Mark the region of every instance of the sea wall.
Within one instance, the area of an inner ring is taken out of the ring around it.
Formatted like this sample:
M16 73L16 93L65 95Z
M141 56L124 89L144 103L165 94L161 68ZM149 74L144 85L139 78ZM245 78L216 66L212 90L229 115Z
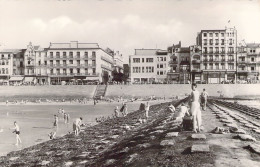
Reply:
M186 94L190 94L191 90L191 86L188 84L171 84L169 85L112 85L108 87L106 94L106 96L151 96L153 95L163 97L170 97L178 95L179 96L183 96ZM207 92L208 92L210 96L218 96L223 93L225 97L244 96L252 95L253 96L260 96L260 84L206 84L198 84L198 89L200 92L205 88Z
M83 97L92 98L94 94L96 87L96 85L71 85L65 86L51 85L49 86L0 86L0 100L2 100L6 98L33 98L33 97L38 98L62 98L79 97Z
M1 101L6 99L15 98L74 98L72 97L79 98L83 97L92 98L93 96L97 85L74 85L62 86L53 85L49 86L0 86L0 99ZM120 96L127 97L144 97L153 95L163 97L183 96L186 94L190 94L191 90L191 86L187 84L174 84L168 85L109 85L107 89L106 96L109 97L116 97ZM207 84L198 85L198 90L202 91L204 87L210 96L219 96L221 92L225 97L244 96L249 96L247 95L256 96L260 96L260 84L236 84L238 85L230 84Z

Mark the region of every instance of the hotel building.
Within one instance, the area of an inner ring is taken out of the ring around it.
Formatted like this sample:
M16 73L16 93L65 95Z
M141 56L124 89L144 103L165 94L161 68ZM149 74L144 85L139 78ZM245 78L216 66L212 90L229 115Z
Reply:
M152 83L157 82L161 83L166 82L168 67L169 58L166 50L154 49L135 49L135 54L129 56L129 57L130 78L132 83Z
M236 57L237 51L237 30L234 28L226 28L221 30L202 30L198 33L197 40L197 45L201 47L202 51L200 59L200 67L201 73L196 72L196 77L201 76L201 81L205 83L218 83L234 81L236 80L237 55ZM195 58L191 61L196 60Z

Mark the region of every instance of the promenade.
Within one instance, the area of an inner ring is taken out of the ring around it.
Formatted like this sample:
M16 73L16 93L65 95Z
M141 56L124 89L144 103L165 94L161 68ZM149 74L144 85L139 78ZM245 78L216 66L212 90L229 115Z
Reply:
M202 112L202 116L203 132L195 134L189 131L180 131L180 126L181 122L170 118L171 113L166 110L168 103L163 103L151 106L149 119L145 122L139 122L140 118L144 117L144 111L137 111L130 113L127 117L123 117L107 120L91 127L85 127L78 137L71 134L18 151L9 153L7 156L0 158L0 166L103 166L201 166L260 166L259 151L259 146L260 135L258 130L260 126L252 116L244 114L236 110L229 108L230 105L221 105L215 101L211 101L206 110ZM173 101L174 106L178 107L181 101ZM219 127L226 131L214 131L215 127Z

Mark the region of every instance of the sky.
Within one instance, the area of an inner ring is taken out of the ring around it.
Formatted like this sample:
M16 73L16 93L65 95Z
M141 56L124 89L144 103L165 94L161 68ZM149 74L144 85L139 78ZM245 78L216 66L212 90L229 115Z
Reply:
M226 26L231 27L235 26L238 32L238 40L245 40L245 42L260 42L260 1L256 0L0 0L0 43L3 48L26 48L29 42L42 47L49 47L49 42L61 42L78 41L84 43L97 43L103 48L108 47L123 54L124 60L128 62L128 56L134 54L134 49L138 49L142 48L149 49L164 49L181 41L183 46L195 45L197 33L204 29L224 29Z

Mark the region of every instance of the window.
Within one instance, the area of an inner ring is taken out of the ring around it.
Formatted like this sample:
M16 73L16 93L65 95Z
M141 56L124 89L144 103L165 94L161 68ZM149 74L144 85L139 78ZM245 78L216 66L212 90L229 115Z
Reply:
M80 65L80 60L77 60L77 65Z
M10 59L10 54L8 54L8 59Z
M96 52L94 50L92 53L92 56L96 56Z
M153 62L153 58L146 58L146 62Z
M215 33L215 37L218 37L220 35L217 33Z
M53 52L50 52L50 56L53 56Z
M207 64L204 64L204 68L207 69Z
M229 61L233 61L234 59L233 55L229 55L228 58Z
M66 60L63 60L63 65L66 65Z
M41 65L41 61L38 61L38 65Z
M4 58L4 55L2 53L2 58Z
M80 70L81 69L77 68L77 74L80 74Z
M85 60L85 65L88 65L88 60Z
M166 61L166 57L164 57L164 61Z
M88 68L85 68L85 74L88 74Z
M144 67L142 67L142 73L146 72L144 71ZM147 68L146 66L146 70L147 72Z
M145 59L143 58L142 58L142 59L143 64Z
M253 67L251 67L251 71L254 71L256 69Z
M133 58L133 63L140 63L140 58Z
M96 74L96 68L92 68L93 75L94 74Z
M223 47L221 47L221 53L225 53L225 48Z
M213 33L210 33L209 36L212 37L213 37Z
M77 52L77 56L80 56L80 52Z
M52 70L51 68L50 73L53 74L53 69Z
M57 69L57 73L59 76L60 72L60 69Z
M215 66L218 71L219 69L219 64L217 63L216 62Z
M226 69L225 68L225 64L222 63L221 66L222 70Z
M86 59L87 57L88 59L88 52L86 52L84 54Z
M160 64L160 68L163 68L163 64Z
M251 62L254 62L255 61L254 57L251 57Z
M210 45L213 45L213 39L210 39Z
M72 57L73 56L73 52L69 52L70 57Z
M213 53L213 47L210 47L209 50L210 53Z
M207 37L207 33L203 33L203 36L206 37Z
M56 52L56 56L60 56L60 52Z
M66 57L66 52L63 52L63 56Z
M224 45L224 39L221 39L221 45Z
M63 69L63 74L66 74L66 69Z
M70 74L73 74L73 69L70 69Z
M44 61L44 65L47 65L47 61Z
M73 60L69 60L69 64L73 64Z
M204 53L207 53L207 47L204 47L203 50Z
M213 70L213 64L209 64L209 69L212 70Z
M207 39L202 40L204 41L204 45L207 45Z
M220 44L219 43L219 40L217 38L215 41L216 45Z
M163 61L163 57L160 57L160 61Z
M229 69L233 70L234 68L234 64L228 64L228 69Z

